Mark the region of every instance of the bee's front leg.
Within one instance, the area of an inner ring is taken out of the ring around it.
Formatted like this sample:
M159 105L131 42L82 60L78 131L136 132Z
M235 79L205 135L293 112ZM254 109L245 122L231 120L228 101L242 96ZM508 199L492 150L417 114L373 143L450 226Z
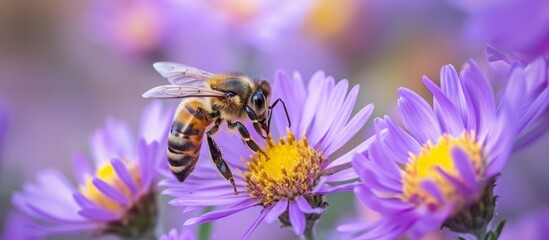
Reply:
M246 127L240 122L234 122L227 121L228 127L232 129L237 128L242 138L250 149L255 152L259 152L263 154L268 160L269 158L267 155L258 145L250 136L250 135Z

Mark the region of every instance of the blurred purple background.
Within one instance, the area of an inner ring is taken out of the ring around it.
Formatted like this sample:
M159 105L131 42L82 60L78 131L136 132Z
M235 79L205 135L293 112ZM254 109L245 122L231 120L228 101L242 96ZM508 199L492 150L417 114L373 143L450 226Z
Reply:
M106 117L111 116L126 120L137 130L140 112L148 101L140 97L143 91L167 82L151 68L154 61L175 61L214 72L236 71L269 79L273 77L275 70L299 71L306 80L317 70L322 70L338 79L348 78L351 83L362 85L357 109L371 102L377 106L373 116L394 115L397 87L406 87L428 96L420 80L424 74L437 81L441 65L454 64L458 70L467 58L474 58L487 67L484 52L485 42L467 42L465 26L470 22L466 14L448 2L431 0L409 2L401 0L339 0L305 0L298 4L290 0L206 0L103 0L69 1L8 0L0 2L0 111L5 111L5 118L0 115L0 135L4 124L8 125L6 135L0 137L0 225L5 227L4 220L11 208L10 194L41 169L56 168L69 173L73 154L88 149L89 138L95 129L102 126ZM515 154L499 180L497 190L500 195L497 218L519 217L523 212L549 205L548 176L545 171L549 166L547 156L548 136L535 145ZM348 203L355 201L351 193L343 193L329 198L331 204L319 227L319 233L329 233L343 216L357 215ZM216 223L214 229L225 229L228 239L239 238L255 217L248 217L246 212L236 216L240 221L229 219ZM252 236L253 240L264 237L267 230L281 234L276 237L290 238L294 236L291 231L274 224L261 226ZM163 231L180 226L187 216L171 210L173 216L162 217ZM347 149L363 139L356 138Z

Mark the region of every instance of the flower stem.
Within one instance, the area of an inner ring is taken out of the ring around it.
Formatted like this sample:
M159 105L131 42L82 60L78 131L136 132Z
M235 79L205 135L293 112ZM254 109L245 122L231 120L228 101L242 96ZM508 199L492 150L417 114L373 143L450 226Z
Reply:
M315 232L314 228L316 223L316 220L307 220L306 228L305 229L304 233L301 237L302 240L314 240L316 239Z
M200 225L198 232L198 239L203 240L207 240L211 238L212 232L212 224L211 222L207 222ZM211 206L204 209L203 213L205 213L209 212L213 210L213 206L212 208Z

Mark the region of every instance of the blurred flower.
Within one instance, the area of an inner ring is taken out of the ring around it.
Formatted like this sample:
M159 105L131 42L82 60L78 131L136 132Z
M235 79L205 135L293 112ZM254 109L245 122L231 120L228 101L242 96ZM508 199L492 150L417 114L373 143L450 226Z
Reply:
M549 208L544 208L529 214L516 221L508 221L501 234L499 239L503 240L520 239L525 239L538 240L544 239L548 236L549 232Z
M90 164L87 158L81 153L74 158L75 176L78 181L78 187L74 186L65 176L55 169L46 170L37 174L37 181L27 183L21 192L13 193L12 202L17 208L31 217L44 223L36 226L36 232L46 235L63 233L84 232L94 232L94 234L117 234L124 237L135 237L150 233L156 223L157 208L155 203L156 183L158 176L156 169L160 160L164 161L166 157L165 149L158 147L165 142L171 115L170 111L163 110L159 102L155 102L147 107L143 113L139 138L134 138L128 124L111 118L107 119L105 128L97 130L94 134L91 141L91 147L94 158L94 169Z
M513 105L504 105L498 109L492 90L487 81L480 72L475 62L471 61L462 72L460 77L450 64L441 69L441 88L438 87L425 76L424 83L434 96L433 108L423 99L414 92L404 88L399 89L399 111L406 129L399 128L389 117L374 120L376 133L368 150L356 155L352 165L363 182L355 188L356 195L367 206L383 215L380 220L367 224L362 222L341 226L338 230L346 232L355 232L357 238L369 239L382 237L392 239L404 234L409 234L412 239L417 239L434 230L446 227L455 232L472 234L478 236L486 232L486 228L494 213L495 198L493 194L493 185L497 176L507 160L511 150L515 134L514 126L509 116L513 111ZM516 89L518 95L521 89Z
M33 224L32 219L18 211L14 210L11 210L5 219L4 232L1 238L6 240L15 239L22 239L27 240L44 239L38 235L33 228Z
M452 2L468 14L466 26L466 36L473 41L477 41L486 42L504 50L516 52L521 55L532 58L549 52L549 2L544 0L529 0L525 1L517 0L506 0L502 1L494 0L487 1L461 0L452 0Z
M323 0L314 0L307 14L307 18L304 25L309 33L316 38L320 39L331 38L340 38L340 36L350 25L358 10L365 10L361 8L361 2L356 0L343 0L339 1Z
M161 52L169 39L173 31L177 29L177 22L181 16L178 13L177 5L169 0L135 0L125 1L117 0L113 1L97 0L93 0L92 5L88 11L88 20L89 28L87 33L92 38L103 44L125 53L134 54L149 54Z
M223 132L216 136L223 150L224 158L232 169L236 169L241 173L234 176L239 194L234 195L232 186L224 180L210 162L198 167L182 184L173 178L160 183L169 187L162 193L175 197L169 204L176 206L186 206L186 210L208 206L218 206L226 208L209 212L198 217L189 219L184 225L190 225L213 221L239 212L255 206L264 207L260 214L244 235L246 239L262 221L271 223L278 219L286 226L292 226L297 235L312 233L312 226L326 207L323 196L334 192L351 190L355 183L349 181L358 178L348 164L352 158L353 149L339 158L331 158L332 154L350 140L364 125L372 112L373 106L364 107L350 120L351 113L354 107L359 87L355 86L347 95L348 85L347 79L335 84L334 78L326 77L321 71L314 75L306 89L300 75L296 73L292 78L284 72L277 72L273 86L273 99L281 98L285 101L292 124L291 128L286 129L287 121L282 111L276 111L273 117L276 133L281 138L278 142L269 137L262 148L265 154L256 154L244 159L238 159L247 153L251 153L245 145L238 143L240 137ZM209 155L202 152L200 162L208 162ZM256 133L252 132L252 139L262 139ZM303 133L301 139L296 139L294 133ZM363 147L368 143L364 143L356 148Z
M235 36L241 41L253 47L259 48L263 48L277 40L284 37L284 33L301 25L304 20L306 14L311 7L313 0L307 0L298 2L287 0L280 1L270 0L231 0L227 1L219 0L196 0L181 2L183 8L194 11L196 16L208 19L208 24L216 25L223 29L226 37Z
M518 150L529 145L542 136L549 130L549 124L547 124L549 117L549 55L536 58L528 62L513 54L503 53L488 46L487 50L488 54L488 59L496 65L506 75L504 84L507 88L508 92L513 93L517 81L525 83L525 95L521 96L523 103L517 115L519 118L517 122L518 131L520 135L516 141L515 150Z
M187 228L184 228L179 231L176 229L171 229L168 234L163 234L165 235L160 236L159 240L196 240L197 238L194 232L191 230Z

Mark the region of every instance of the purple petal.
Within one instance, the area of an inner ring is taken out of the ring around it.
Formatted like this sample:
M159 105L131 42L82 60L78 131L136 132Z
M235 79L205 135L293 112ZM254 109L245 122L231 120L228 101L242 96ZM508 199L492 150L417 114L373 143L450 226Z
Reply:
M293 78L283 71L277 71L275 75L273 87L273 99L281 98L286 102L291 102L296 104L288 104L287 106L289 115L293 123L291 129L294 132L298 132L298 124L300 123L302 111L302 107L305 103L305 97L307 96L304 84L300 76L296 73ZM287 120L285 115L281 109L276 109L273 115L273 120L280 136L286 135Z
M38 202L34 200L40 197L34 197L30 200L24 195L20 193L14 193L12 196L12 203L20 210L31 216L34 216L39 219L47 221L65 223L71 223L82 222L85 220L79 216L75 212L71 212L75 209L64 209L59 206L55 204L44 202Z
M465 96L457 73L455 69L452 65L446 65L441 69L440 76L440 81L441 89L444 94L455 107L456 107L460 114L461 118L465 121L467 118L468 113L468 109Z
M456 194L460 194L462 196L471 197L475 197L478 193L477 189L480 187L475 184L471 186L464 185L461 180L451 175L439 167L436 168L437 172L441 175L455 187L458 193Z
M355 179L359 178L358 177L357 173L355 172L353 168L346 168L348 169L341 170L331 175L326 176L327 182L336 182L347 181Z
M37 181L39 185L37 190L39 190L40 194L44 194L45 196L41 196L42 198L46 196L56 200L68 205L68 206L75 207L76 205L72 200L72 194L75 190L74 186L62 173L55 169L47 169L49 170L40 171L37 175Z
M529 126L519 138L517 139L512 152L518 151L528 146L543 136L549 131L549 124L547 124L546 119L549 119L549 110L533 122L529 124Z
M296 203L290 203L289 208L289 217L293 228L296 235L301 236L303 233L305 229L306 225L305 217L304 213L300 210Z
M268 212L266 216L265 221L270 224L277 220L279 216L285 212L288 208L288 200L286 199L281 199L283 200L279 200L272 209Z
M416 93L406 88L400 88L398 91L400 97L398 101L399 109L404 124L413 136L421 143L425 143L429 140L432 142L436 142L441 135L440 125L437 121L433 112L427 102Z
M384 175L389 178L400 179L401 169L394 161L388 161L386 157L386 151L391 151L391 149L383 147L383 140L382 133L383 129L380 129L380 122L378 118L374 122L374 126L376 133L376 140L371 146L368 153L370 154L370 159L374 161L371 162L376 165L380 168L384 170L379 172L379 173Z
M444 199L444 198L440 190L435 182L431 180L423 180L421 183L421 188L426 191L433 197L437 200L438 203L442 204L445 202Z
M359 222L352 223L340 225L335 229L339 232L348 232L355 233L360 231L364 231L367 225L367 223L365 223L361 220L359 220Z
M517 123L522 128L525 124L523 120L526 115L524 114L516 114L522 112L522 109L525 104L528 97L526 91L526 85L525 81L524 70L518 67L514 67L510 73L509 79L506 85L500 105L500 111L509 111L510 122Z
M337 113L332 113L337 115L332 124L326 137L326 139L331 139L335 138L335 136L339 135L341 130L347 123L355 106L356 101L360 86L356 84L347 95L344 102L340 105L335 107L338 111ZM327 147L324 145L323 149ZM327 143L331 144L330 142Z
M539 117L547 112L548 112L549 102L549 88L541 92L537 97L527 108L526 112L520 116L521 118L519 126L519 130L523 130L525 129L535 121L540 118L544 118L543 117Z
M331 128L333 129L335 127L333 126L340 127L333 124L337 117L341 117L339 111L342 106L344 102L346 93L348 89L348 80L342 80L337 83L332 91L327 95L323 98L325 102L323 103L319 103L319 106L324 106L318 110L316 114L315 119L322 119L321 123L317 120L314 122L315 126L309 133L310 138L314 139L318 139L317 149L324 149L330 143L325 140L329 140L328 135Z
M140 129L140 137L144 139L149 143L153 141L159 141L163 138L167 137L169 127L172 120L173 110L163 111L162 101L155 100L148 104L143 111L141 116Z
M101 221L105 222L114 220L118 218L117 214L114 213L103 209L101 208L90 208L86 209L82 209L77 213L84 217L90 219L94 221Z
M156 164L156 160L158 160L158 155L157 155L159 147L158 142L154 141L148 145L142 138L139 142L138 149L139 155L138 155L141 173L142 188L147 189L149 188L155 177L156 171L154 167Z
M133 196L137 193L137 186L133 180L131 176L123 162L119 159L112 159L111 161L111 165L112 165L117 175L125 184L130 190Z
M322 194L326 194L344 191L350 191L359 183L353 182L355 183L351 183L343 184L335 186L331 186L324 184L319 188L315 188L314 193Z
M129 202L122 192L112 186L104 181L96 177L92 180L92 182L97 189L106 196L110 199L124 206L128 206Z
M480 71L476 63L472 59L468 63L469 67L464 69L461 74L463 74L461 78L470 98L475 115L477 118L477 131L479 139L483 139L487 133L486 131L495 120L496 118L496 108L493 93L491 88L489 85L487 80Z
M389 117L385 116L383 121L376 119L376 125L381 125L384 121L388 130L386 136L381 139L382 145L385 152L387 152L393 161L403 164L407 164L411 153L415 155L419 153L421 146L416 140L401 128L397 126Z
M410 239L418 239L423 238L424 235L437 229L440 229L440 227L449 216L450 216L451 212L454 208L452 204L445 204L441 209L437 209L437 211L428 213L428 216L420 217L416 222L413 227L410 231Z
M381 212L388 212L405 211L414 207L398 198L381 198L375 195L373 191L364 185L362 185L355 188L354 192L357 197L363 204L376 211Z
M236 197L214 198L206 198L203 196L198 196L194 198L184 197L186 198L179 198L173 199L169 201L169 204L173 206L212 206L227 205L234 204L238 203L250 197L246 196ZM230 193L234 196L232 192ZM240 194L243 195L245 194Z
M248 238L251 234L263 220L268 212L267 209L263 209L260 214L260 215L254 222L246 232L242 238L243 240Z
M308 133L308 137L310 145L316 148L318 148L325 133L325 131L317 131L316 128L323 127L323 123L325 122L318 120L323 118L326 113L324 109L319 106L327 106L329 103L327 96L331 96L331 92L335 85L335 80L329 76L322 80L324 83L322 88L314 87L320 90L312 90L319 92L320 96L319 100L313 104L317 105L316 110L312 113L313 117L313 120L310 125L303 127L308 127L308 129L304 130ZM304 108L304 112L311 111ZM310 89L308 94L312 94Z
M475 171L472 165L471 164L471 160L467 155L462 149L458 147L454 147L452 150L452 158L454 165L458 170L462 179L464 180L466 185L469 186L474 186L476 182L476 176Z
M50 226L38 225L33 227L37 230L35 231L41 231L41 234L45 234L46 236L50 236L58 234L77 233L83 233L95 230L99 228L99 224L94 222L95 223L85 224L72 224L60 225ZM41 239L43 238L38 238Z
M329 163L327 167L327 170L331 170L351 162L355 153L364 153L369 147L375 139L375 137L371 137L366 140L350 151L346 153L340 157Z
M327 81L325 81L325 76L323 72L319 71L319 72L315 73L311 79L308 86L308 95L305 101L301 121L299 126L298 131L303 132L307 131L308 128L311 124L314 118L316 110L320 101L322 94L323 90L327 84Z
M453 104L431 80L424 76L423 82L426 86L432 93L435 99L434 103L435 107L435 113L444 132L447 132L451 134L456 136L460 134L464 131L464 125L460 114Z
M75 175L76 178L79 184L83 184L86 182L86 178L94 175L89 161L84 154L80 153L77 153L73 160L73 168Z
M378 221L373 223L366 232L357 236L357 239L395 239L399 236L404 234L414 223L416 219L409 219L397 217L390 217L384 218Z
M367 122L373 111L374 105L370 104L360 110L345 126L333 140L331 140L331 145L330 143L329 147L323 152L328 156L337 150L342 146L348 142L365 124Z
M257 200L253 199L248 199L238 204L233 206L226 209L212 211L202 215L198 217L188 219L184 224L184 226L192 225L207 222L213 221L239 212L258 204Z
M386 178L380 174L374 174L374 171L365 168L361 173L360 171L360 176L362 183L367 185L378 190L395 193L401 193L402 187L402 182L398 180L390 179ZM353 167L358 170L363 167L359 163L363 161L360 156L357 156L356 161L353 162Z
M295 199L296 203L299 208L303 213L312 214L312 213L319 214L323 212L325 210L321 208L312 208L306 199L302 196L299 197Z
M81 208L101 208L101 207L78 191L72 194L75 201L76 201Z

